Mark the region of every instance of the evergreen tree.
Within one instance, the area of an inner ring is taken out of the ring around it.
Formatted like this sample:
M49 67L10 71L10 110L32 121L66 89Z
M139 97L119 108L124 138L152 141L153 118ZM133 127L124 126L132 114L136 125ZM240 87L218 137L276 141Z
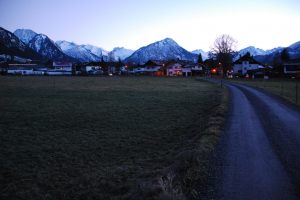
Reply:
M202 56L200 52L198 58L198 64L202 64L203 62Z
M248 52L244 55L246 55L246 57L250 58L251 56L250 52Z
M284 62L288 61L290 58L288 51L288 50L286 47L284 50L283 48L283 52L282 50L280 57L281 55L281 60Z
M123 64L120 58L118 58L118 62L116 62L116 67L118 72L120 69L123 65Z
M107 71L107 63L105 61L103 55L101 59L100 65L103 69L103 71Z
M273 67L274 71L275 71L280 75L282 76L284 74L283 63L283 59L285 59L284 57L282 60L282 55L286 54L284 53L280 52L282 53L275 53L271 62L271 64Z

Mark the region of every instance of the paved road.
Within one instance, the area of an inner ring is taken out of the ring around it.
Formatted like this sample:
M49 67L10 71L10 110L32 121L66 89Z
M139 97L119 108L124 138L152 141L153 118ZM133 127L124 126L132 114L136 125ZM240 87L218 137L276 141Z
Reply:
M298 109L280 100L280 99L256 89L242 85L237 84L227 83L231 96L230 109L226 127L220 143L222 164L218 180L217 199L233 200L238 199L245 200L249 199L254 200L266 199L275 200L291 200L299 198L300 186L300 113Z

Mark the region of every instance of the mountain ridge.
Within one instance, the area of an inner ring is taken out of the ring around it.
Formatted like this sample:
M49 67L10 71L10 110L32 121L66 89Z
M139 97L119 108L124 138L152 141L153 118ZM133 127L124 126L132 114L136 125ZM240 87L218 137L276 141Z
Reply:
M200 52L204 61L207 58L209 53L199 49L189 52L177 44L173 39L169 38L154 42L148 45L142 47L135 51L121 47L116 47L111 51L107 51L100 47L88 44L86 45L79 45L73 42L63 41L52 41L46 34L38 34L30 29L16 29L14 33L10 32L2 28L2 32L7 39L2 38L1 51L3 53L15 54L17 56L28 58L41 58L41 57L54 60L56 59L61 60L77 60L81 62L98 61L102 60L107 61L118 61L118 60L140 64L147 62L149 60L177 60L175 59L186 60L196 62L196 61ZM274 58L279 56L280 52L285 48L287 49L290 55L291 59L300 58L300 40L287 47L279 47L269 50L265 50L252 46L247 47L240 50L234 55L234 61L248 52L259 61L265 63L271 63ZM3 31L7 31L6 35Z
M165 38L165 39L152 43L146 46L142 47L133 53L132 55L125 59L126 64L127 63L132 63L141 64L145 63L149 60L178 60L176 59L183 60L187 60L191 61L196 62L198 56L186 50L177 44L173 39L169 38Z
M26 59L37 60L43 59L42 55L39 54L30 48L15 35L11 32L1 27L0 28L0 54L4 55L15 56L21 57Z
M84 45L77 45L77 44L73 42L63 41L56 41L55 44L67 55L76 59L77 59L82 62L88 62L92 61L97 62L95 61L100 61L101 59L100 57L94 54L89 50L84 47Z
M61 51L60 49L47 35L43 34L38 34L33 38L32 38L28 44L28 46L41 55L51 60L74 60L68 56Z
M22 41L26 44L28 44L37 34L37 33L30 29L16 29L13 33Z

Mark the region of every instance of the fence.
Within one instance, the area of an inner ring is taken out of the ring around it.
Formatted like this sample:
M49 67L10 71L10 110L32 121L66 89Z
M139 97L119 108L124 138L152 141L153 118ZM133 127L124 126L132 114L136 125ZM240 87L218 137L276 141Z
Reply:
M266 80L262 79L260 80L246 79L248 80L245 79L241 80L237 80L237 82L239 82L247 84L256 87L264 89L271 92L272 93L280 96L298 105L300 105L300 81L295 79L295 80L282 79Z

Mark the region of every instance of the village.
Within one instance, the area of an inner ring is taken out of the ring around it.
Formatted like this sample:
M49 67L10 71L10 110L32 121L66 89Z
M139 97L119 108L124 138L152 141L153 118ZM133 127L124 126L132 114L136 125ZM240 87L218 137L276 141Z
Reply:
M156 76L160 77L167 76L171 77L178 76L186 77L195 76L219 76L229 78L239 77L248 78L261 78L278 77L278 71L273 67L266 64L263 64L257 61L248 53L233 62L231 67L225 69L221 62L214 59L207 59L207 60L195 63L190 61L178 60L163 61L155 60L150 60L144 64L140 65L133 63L111 62L100 61L100 62L77 63L65 61L55 61L44 64L29 62L25 63L15 62L0 62L0 74L5 75L19 75L58 76L93 76L134 75ZM291 60L288 62L283 63L283 76L288 77L299 77L300 71L300 60Z

